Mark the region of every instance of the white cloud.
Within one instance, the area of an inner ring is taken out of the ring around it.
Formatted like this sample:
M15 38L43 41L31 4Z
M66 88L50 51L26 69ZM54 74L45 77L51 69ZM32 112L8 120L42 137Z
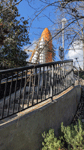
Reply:
M83 69L83 45L82 41L78 41L78 40L74 42L73 42L72 46L68 49L71 49L68 51L68 55L67 53L65 57L67 59L73 59L73 63L77 68L78 66L78 64L75 58L79 58L77 59L81 68Z

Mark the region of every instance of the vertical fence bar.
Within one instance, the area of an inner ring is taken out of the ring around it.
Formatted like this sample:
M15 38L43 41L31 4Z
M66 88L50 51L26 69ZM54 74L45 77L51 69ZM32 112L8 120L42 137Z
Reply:
M49 88L48 90L49 84L49 75L48 70L48 66L45 68L47 68L47 72L46 73L47 77L47 81L46 90L46 97L49 98L48 95Z
M9 110L11 102L11 93L12 89L13 77L13 71L12 73L12 79L10 85L9 97L8 104L7 113L7 117L9 114Z
M72 82L70 83L74 85L75 84L74 75L73 64L73 60L71 63L72 74L71 72L72 76L71 74Z
M62 72L63 66L63 62L61 65L61 91L63 91L63 70Z
M67 75L66 66L66 62L65 65L65 73L66 79L65 77L66 81L66 85L65 88L67 88Z
M66 64L64 62L64 76L65 88L66 90Z
M55 95L55 65L53 65L53 95Z
M0 73L0 90L1 88L1 83L2 75Z
M62 87L61 80L61 63L60 65L60 93L62 91Z
M62 90L64 90L64 71L63 70L64 70L63 66L64 68L64 64L62 64L62 86Z
M32 76L31 78L32 74L32 68L30 72L30 73L28 87L29 85L28 92L28 96L27 103L27 107L29 107L30 98L31 86L31 80Z
M46 93L47 81L47 67L45 67L45 75L44 73L45 77L44 75L45 81L45 100L46 98Z
M52 86L51 82L52 74L51 65L50 68L50 99L52 96Z
M26 90L27 78L27 70L25 70L25 81L24 88L23 92L24 90L23 94L24 92L23 97L23 108L24 110L25 98L26 94Z
M57 76L56 74L57 78L57 85L56 90L57 88L56 92L57 90L56 95L58 92L58 63L57 65Z
M48 93L48 97L50 97L50 89L51 77L51 67L49 65L49 88Z
M1 108L0 112L0 120L2 118L1 113L2 115L2 107L1 107L2 105L0 103L0 110ZM0 93L1 91L1 82L2 76L0 72L0 74ZM1 98L1 97L0 96L0 98Z
M57 65L55 65L55 94L57 94Z
M60 82L60 93L62 90L61 79L61 64L59 64L60 67L59 72L60 76L59 74L60 80L59 79Z
M71 84L70 85L70 80L71 72L68 76L69 84L69 88ZM69 63L70 71L71 69L71 63Z
M41 88L42 84L41 86L42 82L42 78L41 71L41 66L39 69L39 74L40 72L39 77L39 89L40 95L39 96L41 100Z
M22 95L21 94L22 83L23 77L23 72L22 70L21 76L20 89L20 93L18 105L18 111L20 111L21 98Z
M53 84L54 72L54 66L52 65L51 69L52 67L51 74L51 82L50 87L51 97L51 101L53 101Z
M55 74L54 79L55 77L55 84L54 82L55 86L55 96L56 94L56 84L57 78L56 74L57 76L56 71L56 63L55 66Z
M68 86L68 75L67 75L66 75L67 82L67 88ZM66 68L66 73L67 74L67 67Z
M43 69L42 71L41 75L42 73L41 78L42 82L41 89L41 100L42 102L42 98L43 86ZM41 69L42 69L42 68L41 67Z
M66 62L65 64L65 69L66 81L66 89L67 87L67 73L66 66Z
M64 66L64 62L63 64L63 91L65 88L65 76L64 69L65 71Z
M15 87L15 96L13 102L13 114L14 112L15 107L16 95L17 86L18 74L18 70L17 72L16 80Z
M45 100L45 76L44 71L45 73L45 67L43 67L43 85L42 92L43 100Z
M7 89L8 75L9 74L7 74L5 86L4 95L3 103L2 114L2 118L4 118L4 109L7 109L7 104L5 102L6 95Z
M35 92L34 96L35 95L34 99L35 101L35 105L37 102L37 91L38 79L38 75L37 71L38 73L38 68L35 68L35 87L34 94Z
M58 76L59 81L58 84L58 94L60 91L60 64L57 66L59 66L58 73L59 71Z
M32 107L34 104L34 99L35 87L36 78L37 68L35 68L34 77L33 87L32 100Z
M59 63L58 66L58 94L60 90L60 79L59 70L60 72L59 67Z
M41 68L39 68L38 76L38 80L37 93L37 102L38 104L39 92L40 84L40 80Z
M64 89L64 64L63 62L62 71L62 78L63 76L62 80L63 86L63 91Z
M70 87L71 85L72 75L72 71L71 70L70 76ZM73 69L72 66L69 68L72 70ZM69 64L71 65L71 63Z
M68 89L69 85L68 75L67 73L67 87ZM68 63L67 66L68 68ZM68 73L68 69L67 72Z

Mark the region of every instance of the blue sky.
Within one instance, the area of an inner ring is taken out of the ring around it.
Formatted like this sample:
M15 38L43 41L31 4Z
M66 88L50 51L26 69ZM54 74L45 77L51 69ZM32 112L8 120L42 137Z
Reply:
M56 14L54 13L56 10L56 6L55 8L53 7L49 7L47 8L36 18L35 19L32 23L32 24L29 30L29 35L30 41L31 43L35 41L39 38L40 38L41 34L44 29L45 28L47 27L50 31L53 30L53 26L52 26L53 24L49 19L45 17L45 15L50 16L48 17L52 19L52 21L55 21L57 18L60 15L59 12L59 10ZM32 18L33 20L35 10L30 7L29 6L27 0L22 0L22 2L17 6L19 11L20 15L26 19L30 18L29 19L29 25L30 25ZM70 52L67 51L65 59L71 59L76 56L77 57L79 57L79 54L77 55L78 52L75 53L77 54L73 53L73 56L71 55L72 51ZM39 10L39 5L41 5L43 8L43 4L42 2L42 6L40 1L39 3L39 0L34 1L36 0L34 0L32 3L36 10L36 7L38 12ZM56 40L53 40L53 45L58 48L60 45L56 43ZM56 51L56 54L57 56L55 60L57 61L61 60L58 57L58 51ZM68 41L66 41L65 44L65 49L66 47ZM33 49L34 47L34 45L29 48L29 49ZM57 28L57 25L54 27ZM67 17L65 16L64 16L65 18ZM81 56L80 60L82 58ZM50 15L49 13L50 11ZM69 19L68 17L67 19ZM27 46L29 46L28 44ZM45 7L45 4L44 5Z
M50 26L53 24L45 17L42 17L42 15L46 14L47 15L50 9L50 7L48 8L42 12L42 14L32 22L32 25L29 32L30 40L31 41L35 40L39 38L41 34L44 29L44 28L48 27L50 30ZM25 0L23 0L18 6L19 14L20 12L21 17L24 17L26 19L30 18L29 20L29 24L30 26L30 19L31 19L34 17L34 10L30 7L28 6L28 2ZM39 6L38 2L37 4L36 2L36 8L40 7ZM54 20L54 16L52 16L53 18Z
M51 7L49 7L47 8L36 18L35 19L32 23L32 24L29 30L29 35L30 41L31 43L39 38L40 38L41 34L45 27L46 28L47 27L50 31L52 28L53 23L44 15L48 15L46 16L50 15L50 17L54 22L55 16L53 13L53 9L55 8ZM30 18L29 21L29 25L31 24L31 20L34 16L34 14L35 10L34 10L30 7L29 6L27 1L25 0L24 0L17 6L19 11L19 12L22 18L23 17L26 19ZM37 1L36 5L33 6L36 8L37 8L37 11L40 4L39 2L38 4L38 0ZM35 46L31 46L30 49L31 49ZM55 41L53 41L54 46L55 45ZM51 12L49 15L49 11L51 11ZM58 60L59 60L57 56L56 58ZM57 54L58 56L58 52L56 52Z

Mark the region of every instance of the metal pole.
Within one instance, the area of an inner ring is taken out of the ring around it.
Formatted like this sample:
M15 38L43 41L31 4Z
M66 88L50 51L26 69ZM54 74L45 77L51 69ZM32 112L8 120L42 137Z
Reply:
M63 18L62 21L62 46L64 50L64 26L67 20L65 19L67 18ZM63 59L62 58L62 60L63 60Z
M67 21L66 18L63 18L62 21L62 30L63 28L62 33L62 46L64 49L64 26Z
M62 30L62 46L64 49L64 30ZM62 20L62 29L64 29L64 22Z

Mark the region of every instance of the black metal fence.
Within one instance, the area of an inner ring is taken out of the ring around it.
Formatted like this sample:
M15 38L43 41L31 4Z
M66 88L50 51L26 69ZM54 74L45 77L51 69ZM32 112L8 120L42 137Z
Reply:
M53 96L54 96L66 89L73 84L74 81L73 76L73 61L71 60L67 60L69 61L62 61L49 63L37 65L28 66L19 68L3 70L4 71L0 71L0 119L2 119L8 116L12 115L25 109L35 105L41 102L50 98L53 102Z

